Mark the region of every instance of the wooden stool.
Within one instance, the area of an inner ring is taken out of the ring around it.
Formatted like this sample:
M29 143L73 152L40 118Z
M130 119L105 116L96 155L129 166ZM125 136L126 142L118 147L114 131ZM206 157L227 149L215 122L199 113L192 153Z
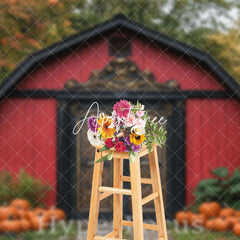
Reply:
M158 231L158 240L167 240L167 233L163 201L157 152L156 146L154 146L151 153L149 155L149 161L151 178L141 178L140 165L140 157L147 155L148 153L147 149L143 147L134 162L130 162L130 177L126 176L123 176L123 159L129 159L129 155L127 152L121 153L114 151L113 156L114 165L113 174L113 187L100 186L102 185L103 162L100 162L94 165L94 171L93 175L92 188L88 229L87 240L100 240L109 239L113 240L122 239L122 226L129 226L133 227L134 236L134 240L144 240L143 228ZM100 201L104 199L113 194L113 231L105 236L96 236ZM157 225L143 223L143 215L142 206L152 200L154 201ZM127 221L122 219L123 211L123 195L132 195L132 203L133 221ZM152 184L153 193L142 199L142 194L141 183L148 184ZM95 162L103 156L109 153L109 151L100 152L96 147L95 158ZM127 182L131 182L131 189L123 189L123 181Z

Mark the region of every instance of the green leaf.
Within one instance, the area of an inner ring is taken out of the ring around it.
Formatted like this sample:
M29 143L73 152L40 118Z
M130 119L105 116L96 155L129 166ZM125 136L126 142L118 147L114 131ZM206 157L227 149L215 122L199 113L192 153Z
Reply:
M211 170L211 173L215 175L217 177L225 178L226 177L229 175L229 172L227 168L223 167L219 167L213 170Z
M134 162L138 154L138 153L133 152L135 151L129 151L129 158L131 162Z
M218 186L208 186L207 188L206 186L205 192L208 196L212 198L216 198L220 196L221 196L221 192L225 191L224 190L222 187Z
M228 203L232 201L233 197L233 195L228 193L229 194L224 194L222 197L222 198L224 201L224 202L228 204Z
M230 203L228 203L228 206L234 208L235 210L239 210L240 208L240 201L239 200L235 200L237 201L234 201Z
M231 188L229 190L231 194L235 194L240 193L240 182L237 183L231 186Z
M157 130L157 124L156 122L153 126L153 131L154 133L157 132L158 128Z
M232 184L239 182L240 182L240 170L238 169L236 169L233 173L230 179L229 178L229 183Z
M207 179L200 181L197 187L204 190L206 188L210 186L213 186L218 184L218 180L216 179L210 178L208 179Z
M110 147L109 149L106 145L102 147L99 151L100 152L107 150L110 150Z
M106 160L111 160L112 158L113 153L112 152L104 156L97 161L96 160L95 164Z

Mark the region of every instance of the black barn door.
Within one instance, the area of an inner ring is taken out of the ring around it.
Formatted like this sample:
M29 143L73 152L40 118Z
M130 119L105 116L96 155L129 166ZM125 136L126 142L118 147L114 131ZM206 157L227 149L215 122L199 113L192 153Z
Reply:
M88 216L93 169L94 149L87 140L87 123L78 135L73 135L72 130L76 122L83 118L92 102L60 100L58 108L58 136L57 187L58 206L64 209L68 214L68 218L87 218ZM166 212L166 218L172 219L175 213L185 205L185 169L184 146L184 102L176 101L164 101L156 99L152 101L141 99L150 115L159 117L163 116L167 117L167 122L166 127L168 132L167 139L167 144L162 149L158 148L159 164L163 189L163 193ZM111 218L112 214L112 197L104 200L101 205L100 217ZM107 160L104 164L103 184L109 186L112 184L112 162ZM109 109L118 99L101 99L100 104L101 110L107 113ZM150 203L143 208L145 218L152 218L154 214L154 203ZM141 160L141 169L142 177L149 177L148 159L145 158ZM124 214L127 215L131 214L131 199L124 197ZM143 185L143 197L151 192L151 185ZM128 160L124 160L124 174L129 176L129 167ZM125 182L124 187L129 188L129 184ZM89 112L96 114L96 109Z

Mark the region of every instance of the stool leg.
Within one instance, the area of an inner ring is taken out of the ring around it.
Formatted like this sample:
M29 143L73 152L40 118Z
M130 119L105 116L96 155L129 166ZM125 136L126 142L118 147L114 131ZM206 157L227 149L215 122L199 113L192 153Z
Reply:
M167 233L166 224L164 207L162 193L162 189L160 175L158 160L157 152L157 148L155 146L153 150L149 155L149 161L151 176L152 180L152 184L153 192L158 192L158 197L154 199L155 210L156 214L156 219L158 227L158 232L159 238L162 238L162 236L164 240L167 240Z
M94 170L93 174L92 187L91 197L90 208L89 218L88 227L87 240L93 240L95 235L96 235L97 229L98 220L99 210L100 201L99 196L100 198L99 187L101 186L102 182L103 162L101 162L94 165ZM95 155L95 162L99 159L101 158L102 154L96 150Z
M118 233L116 237L118 238L122 238L122 227L121 223L123 212L123 195L121 194L114 194L113 197L113 230L117 232ZM123 174L123 159L118 158L114 158L114 177L113 187L116 188L123 188L123 183L120 178Z
M139 157L137 157L134 162L130 162L130 169L131 181L132 201L133 221L134 240L144 240L143 225L143 221L142 204L142 198L141 181L140 162L140 161Z

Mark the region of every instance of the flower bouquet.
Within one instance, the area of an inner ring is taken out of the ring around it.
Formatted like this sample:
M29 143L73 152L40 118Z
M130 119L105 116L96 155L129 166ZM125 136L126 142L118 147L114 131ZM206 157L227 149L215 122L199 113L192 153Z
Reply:
M113 110L111 116L106 115L102 113L98 116L92 115L88 120L88 130L87 134L89 142L94 146L102 146L100 151L110 150L110 153L99 159L96 163L99 162L112 159L113 151L122 152L128 152L130 161L134 161L141 149L144 144L150 153L153 146L156 142L160 147L165 144L166 138L166 132L163 127L163 124L166 122L163 117L158 121L156 121L156 116L152 121L148 115L147 111L144 111L144 106L139 102L135 105L130 102L126 100L120 100L113 105Z

